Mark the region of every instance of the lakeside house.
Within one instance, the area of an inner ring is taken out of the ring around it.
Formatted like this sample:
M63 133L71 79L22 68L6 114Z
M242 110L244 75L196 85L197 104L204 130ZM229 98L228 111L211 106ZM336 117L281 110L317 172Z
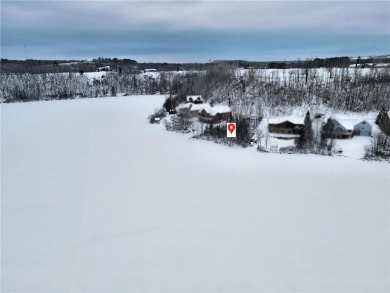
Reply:
M176 108L177 115L182 118L190 119L192 118L196 118L199 116L199 112L203 110L205 106L203 103L199 108L199 105L196 105L192 103L184 103L186 104L181 104L178 106Z
M372 130L372 125L370 124L365 120L362 121L354 126L353 133L354 135L361 136L371 136Z
M219 123L223 121L227 121L231 118L231 114L232 112L229 106L223 105L217 105L212 107L211 107L209 115L213 118L212 123Z
M210 124L215 124L219 123L223 121L228 121L231 116L231 108L225 105L218 105L212 106L207 103L198 104L190 103L186 103L184 104L180 104L176 109L178 116L184 118L190 119L195 118L199 120L200 122Z
M346 125L349 124L345 121L344 120L342 125L341 122L334 118L329 118L325 124L323 125L322 130L323 135L327 138L340 139L344 139L351 138L353 135L353 125Z
M269 122L268 126L268 130L270 133L289 134L300 134L304 126L302 122L295 121L291 121L291 120L292 119L279 121L275 119L270 119Z

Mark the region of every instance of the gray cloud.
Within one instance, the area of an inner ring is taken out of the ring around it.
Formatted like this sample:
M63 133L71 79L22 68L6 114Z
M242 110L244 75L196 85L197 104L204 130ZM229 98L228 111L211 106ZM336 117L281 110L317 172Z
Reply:
M278 1L274 2L268 1L140 1L52 1L45 2L37 1L3 1L2 14L2 24L8 26L17 25L15 26L26 25L38 28L50 26L55 28L68 26L77 28L128 29L146 27L176 30L199 29L211 29L262 30L294 28L299 29L310 28L344 30L351 32L367 32L389 34L390 2L361 1L347 2L322 2L316 1L306 2Z
M370 45L381 52L390 46L390 2L386 1L232 1L57 1L33 1L1 1L2 53L9 54L13 47L20 47L22 43L34 44L34 46L57 46L52 50L69 51L72 45L81 51L101 49L102 52L108 48L115 54L115 48L125 44L129 48L147 52L165 52L169 49L187 48L189 54L191 48L211 52L208 48L232 50L240 46L229 40L240 40L243 54L248 53L245 44L250 44L253 50L260 50L268 45L261 41L261 37L276 46L283 44L285 50L299 46L313 45L317 37L323 36L325 40L337 39L339 48L346 48L348 44L340 44L352 36L355 43L360 37L363 42L376 42ZM325 49L336 45L320 42ZM209 39L219 41L219 46ZM183 42L192 45L189 49ZM311 48L301 48L306 52ZM111 46L107 46L107 42L111 42ZM252 38L259 38L256 42Z

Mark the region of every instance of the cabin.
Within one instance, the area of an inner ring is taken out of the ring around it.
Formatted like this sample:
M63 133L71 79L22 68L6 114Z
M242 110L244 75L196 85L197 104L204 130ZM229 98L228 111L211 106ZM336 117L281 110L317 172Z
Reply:
M269 132L273 133L290 134L300 134L304 127L304 125L302 124L297 124L292 122L288 120L278 123L269 123L268 128Z
M210 115L209 111L207 111L204 109L200 111L198 117L200 122L204 123L211 124L213 123L214 117Z
M326 138L341 139L345 139L353 137L353 133L352 129L350 129L342 125L338 120L331 118L329 118L322 128L322 133Z
M229 121L230 117L231 119L231 114L232 112L229 106L222 105L218 105L211 108L210 114L213 118L213 123L219 123L222 121Z
M361 136L371 136L372 130L372 126L366 121L364 120L354 126L353 133L354 135Z
M186 98L187 103L191 103L198 104L204 103L204 101L201 95L188 95Z

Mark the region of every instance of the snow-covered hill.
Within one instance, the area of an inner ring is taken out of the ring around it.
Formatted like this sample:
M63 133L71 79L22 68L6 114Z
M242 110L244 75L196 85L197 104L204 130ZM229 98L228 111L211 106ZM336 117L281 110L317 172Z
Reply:
M162 125L149 125L146 116L163 103L164 96L130 96L124 97L10 104L1 104L1 292L215 292L384 292L389 290L389 164L338 157L266 154L249 149L236 149L192 139L188 136L165 131Z

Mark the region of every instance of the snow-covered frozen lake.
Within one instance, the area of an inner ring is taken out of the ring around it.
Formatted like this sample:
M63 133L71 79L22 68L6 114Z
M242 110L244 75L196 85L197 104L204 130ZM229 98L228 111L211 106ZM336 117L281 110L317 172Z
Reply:
M164 96L132 96L124 97L10 104L1 104L1 292L280 292L389 292L390 257L389 250L389 187L390 171L388 163L366 162L344 157L325 157L310 155L283 155L258 153L253 148L236 149L192 139L188 136L165 131L162 125L150 125L145 117L163 103Z

